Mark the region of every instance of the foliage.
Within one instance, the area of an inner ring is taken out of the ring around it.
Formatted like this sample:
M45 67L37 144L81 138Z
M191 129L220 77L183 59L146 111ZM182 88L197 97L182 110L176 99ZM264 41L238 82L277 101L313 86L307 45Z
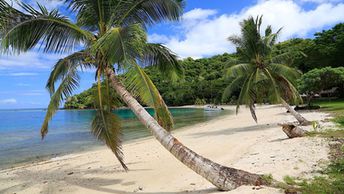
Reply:
M339 194L344 191L344 154L343 150L341 150L339 146L334 147L331 147L332 152L336 152L334 158L331 159L331 163L323 170L321 172L322 176L317 176L309 180L305 179L298 179L288 176L283 179L289 185L294 186L295 190L305 194L321 194L328 193ZM342 139L340 144L343 145Z
M314 93L318 93L322 91L322 90L326 90L330 89L334 87L338 87L338 90L339 94L344 95L344 67L333 68L329 67L325 67L325 68L318 69L314 69L308 72L303 75L302 76L298 82L298 87L301 93L308 93L306 94Z
M298 71L286 65L285 54L289 53L273 56L273 47L277 39L280 29L275 33L271 32L273 27L269 26L264 30L264 34L261 33L262 16L255 19L251 17L241 23L241 37L233 36L227 39L237 46L237 52L239 57L237 61L232 61L235 65L228 68L227 75L233 79L234 79L225 90L224 99L231 95L234 90L241 85L241 89L237 104L237 112L240 104L245 104L250 108L253 119L257 122L257 118L255 112L255 103L261 103L265 101L268 101L272 103L277 103L285 100L293 103L297 103L301 101L299 94L294 85L296 80L299 75ZM271 87L266 87L268 85Z
M126 169L123 159L120 137L121 131L119 121L111 110L119 105L112 94L113 89L109 83L110 75L114 75L115 69L122 72L126 72L128 76L124 78L124 82L128 82L129 90L148 105L155 109L157 119L162 126L168 129L172 127L173 121L163 100L148 76L143 72L142 67L149 66L154 66L166 76L175 77L183 71L177 60L177 56L161 44L148 44L146 30L148 26L166 20L178 20L182 13L183 1L179 0L144 0L140 1L132 0L121 1L117 0L80 0L64 1L69 10L77 18L73 20L63 15L56 9L50 11L44 6L39 4L37 9L24 2L18 2L19 8L13 7L4 0L0 0L0 39L1 51L12 54L26 52L34 48L40 48L44 52L64 53L73 51L77 48L83 49L71 54L57 62L51 73L46 86L51 95L51 99L41 129L41 135L43 139L48 132L49 122L64 100L69 99L66 107L86 107L93 102L97 113L92 123L91 130L98 139L105 142L107 146L111 149L122 165ZM80 77L78 72L86 68L94 70L97 83L95 96L91 98L80 95L81 105L77 97L71 97L73 92L79 85Z
M224 54L215 56L210 58L196 59L189 58L179 61L179 62L183 68L184 72L182 77L172 82L165 75L161 74L157 68L149 67L144 68L145 73L149 76L160 92L167 105L172 106L189 105L195 103L197 99L201 99L203 104L210 103L221 103L223 90L227 84L231 79L225 79L222 72L224 72L229 60L234 60L237 56L233 54ZM79 95L75 95L77 103L79 104L77 108L83 107L90 108L95 108L91 103L84 104L87 102L86 98L93 98L90 91L86 90ZM68 100L65 104L65 108L75 108L71 104ZM239 90L233 94L238 95ZM94 91L96 86L92 86ZM231 99L236 99L234 95Z
M96 101L98 89L97 88L97 84L94 84L92 87L86 90L81 93L70 97L66 99L64 106L65 109L95 109L96 107ZM112 101L116 101L116 106L118 107L123 106L124 106L123 102L121 102L117 94L112 90L111 92L110 90L110 95L112 99ZM103 84L102 83L103 87L105 86L104 82ZM112 107L112 108L116 108L116 107Z
M200 99L198 98L196 99L194 104L197 105L205 105L206 103L205 99Z
M334 117L333 121L339 124L343 127L344 127L344 100L342 99L337 99L339 100L326 101L322 101L318 100L314 102L315 104L320 105L322 110L325 111L332 113ZM344 138L344 134L343 132L343 136Z
M344 49L344 23L339 23L329 30L325 30L321 32L315 33L314 39L300 39L300 38L288 40L275 45L274 54L278 54L293 50L298 52L289 57L289 61L292 66L297 68L303 72L307 72L315 68L321 68L329 66L332 67L340 67L344 65L343 51Z
M204 99L206 103L212 103L216 104L221 103L221 98L224 88L229 80L225 80L223 73L228 62L227 61L235 59L237 57L233 54L222 54L224 55L219 55L209 58L197 59L195 60L191 58L184 59L181 63L184 69L184 74L183 79L178 80L172 84L166 81L166 80L158 71L151 71L150 67L147 72L150 76L162 95L167 104L172 106L187 105L194 104L197 98L200 99Z

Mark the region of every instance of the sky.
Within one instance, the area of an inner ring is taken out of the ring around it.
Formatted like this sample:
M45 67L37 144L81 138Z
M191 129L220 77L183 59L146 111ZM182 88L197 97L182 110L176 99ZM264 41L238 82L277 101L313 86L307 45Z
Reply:
M239 34L240 30L239 22L251 16L263 15L263 26L270 25L276 30L283 27L279 42L291 38L312 38L314 33L331 28L336 24L344 21L344 0L242 0L238 1L232 0L186 0L186 5L182 19L178 22L167 22L154 25L148 29L148 38L150 42L163 43L181 58L191 57L195 59L205 57L210 57L217 54L230 53L235 50L234 46L225 39L230 36ZM49 95L45 88L46 81L53 66L59 59L69 54L68 53L58 54L49 54L40 52L37 48L26 53L19 55L10 55L0 54L0 109L39 108L46 108L49 102ZM94 75L91 71L82 73L80 87L75 93L79 93L88 88L94 83ZM62 1L56 0L37 0L40 3L44 5L49 9L59 9L68 16L68 12L64 10ZM26 0L30 4L34 5L36 0Z

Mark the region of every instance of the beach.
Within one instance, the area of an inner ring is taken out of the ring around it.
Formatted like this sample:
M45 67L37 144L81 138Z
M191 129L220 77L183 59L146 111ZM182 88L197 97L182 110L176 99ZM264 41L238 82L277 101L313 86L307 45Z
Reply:
M122 146L125 156L125 161L130 170L126 172L122 169L118 161L109 149L105 147L90 151L75 154L71 154L0 171L0 193L117 193L153 193L157 194L188 193L221 193L214 186L179 162L152 137L130 141ZM322 138L308 137L288 139L277 123L293 119L282 106L257 106L258 123L254 122L248 109L241 107L238 115L225 115L213 120L186 127L172 132L182 143L201 155L223 165L237 168L254 173L265 174L271 174L276 180L282 180L284 176L310 177L315 175L317 170L328 162L329 147L327 140ZM257 189L250 186L244 186L225 193L284 193L277 189L265 187ZM330 115L320 112L304 112L303 114L308 120L326 121ZM234 106L226 106L223 108L234 110ZM321 125L330 125L330 123L321 123ZM311 126L306 129L311 130Z

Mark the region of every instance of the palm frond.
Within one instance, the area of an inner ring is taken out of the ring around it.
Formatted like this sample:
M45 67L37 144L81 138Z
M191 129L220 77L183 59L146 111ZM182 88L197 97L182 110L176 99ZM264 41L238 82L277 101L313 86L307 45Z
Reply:
M301 74L301 72L296 69L283 64L279 64L273 63L266 67L270 70L269 71L277 75L281 75L285 77L286 78L295 85L297 83L295 83L298 78L300 78Z
M235 77L233 78L239 77L243 77L251 74L255 69L254 70L254 65L246 63L242 63L244 64L240 64L234 65L228 68L226 74L227 77Z
M280 90L279 93L282 94L282 98L289 103L298 104L303 102L302 98L293 83L290 82L287 78L282 75L275 74L274 76L276 77L276 82L278 83L279 89Z
M225 89L222 96L222 100L223 102L227 101L229 97L233 94L233 92L239 89L240 89L240 87L243 83L245 79L243 78L245 77L238 77L234 79Z
M157 67L161 74L170 78L176 78L182 75L183 73L183 68L180 63L179 63L176 55L166 47L160 44L155 44L149 43L145 46L142 63L146 66L152 65Z
M79 81L80 79L77 73L77 69L75 68L69 68L67 72L65 73L61 82L59 86L56 91L52 94L44 120L41 129L41 133L42 139L45 137L48 132L48 126L49 122L54 114L55 114L59 107L61 102L65 99L72 95L72 93L79 85Z
M256 72L255 72L253 73L252 73L246 78L241 90L240 93L237 104L237 108L236 112L238 113L239 108L241 104L245 104L249 106L253 104L254 104L255 96L255 91L254 93L255 88L253 87L254 83L253 82Z
M114 114L110 111L104 111L98 110L92 122L92 124L91 131L96 138L101 141L102 141L110 148L117 158L122 166L127 172L128 168L124 162L123 156L121 135L121 130L120 119Z
M72 23L68 18L63 16L56 10L49 11L43 6L38 4L39 9L36 9L25 3L21 3L20 5L24 12L22 12L12 7L8 3L0 2L0 27L2 38L1 42L2 46L5 51L14 51L18 53L27 51L33 48L37 45L45 52L51 51L60 53L70 51L77 45L82 42L87 42L93 40L93 34L82 29L78 26Z
M85 51L81 50L83 51L76 52L64 58L59 60L54 66L52 72L51 72L47 82L46 87L51 95L55 92L55 84L58 80L63 79L64 76L72 69L74 71L78 69L82 70L85 68L90 68L94 66L92 62L94 62L91 55L90 55Z
M140 66L132 62L132 66L129 70L126 75L126 79L125 81L129 91L135 96L138 97L147 105L154 108L156 118L159 124L163 126L165 129L170 130L173 128L173 120L172 116L169 111L167 106L164 101L154 84L148 76Z
M101 51L102 55L102 59L107 63L112 64L118 64L123 61L139 59L142 55L147 39L145 31L142 29L140 25L134 24L136 25L132 25L125 27L114 27L108 31L92 45L91 51L95 54Z
M255 111L255 107L254 103L253 103L249 105L250 112L252 117L256 123L258 123L258 119Z
M178 20L183 13L183 9L184 1L182 0L128 0L124 2L126 3L122 3L121 8L119 13L120 15L119 19L115 23L118 25L129 25L135 23L139 23L145 27L159 22L168 20L172 21L174 20Z
M280 102L281 100L281 95L279 90L278 89L278 85L277 85L275 77L273 77L271 73L270 73L268 69L264 69L263 71L264 73L270 81L270 87L272 91L272 93L270 93L270 100L273 102Z
M134 24L140 24L144 27L165 20L178 20L181 15L182 15L183 1L179 0L71 0L68 7L73 11L78 12L77 17L78 24L91 30L96 31L103 31L99 28L105 27L109 29L115 27L121 27Z

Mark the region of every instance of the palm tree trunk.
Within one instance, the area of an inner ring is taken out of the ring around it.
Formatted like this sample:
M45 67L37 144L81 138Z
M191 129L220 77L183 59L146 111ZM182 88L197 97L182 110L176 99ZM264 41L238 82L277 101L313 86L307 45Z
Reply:
M305 126L311 124L311 122L306 119L299 113L292 108L287 102L282 99L282 103L285 108L295 117L300 124L300 125Z
M113 70L111 69L107 69L107 74L109 77L111 85L129 107L146 127L151 129L152 133L159 142L180 161L188 167L209 181L220 190L232 190L242 185L269 185L269 183L262 175L254 174L245 171L223 166L199 155L181 143L162 127L157 122L137 101L124 87L117 78Z

